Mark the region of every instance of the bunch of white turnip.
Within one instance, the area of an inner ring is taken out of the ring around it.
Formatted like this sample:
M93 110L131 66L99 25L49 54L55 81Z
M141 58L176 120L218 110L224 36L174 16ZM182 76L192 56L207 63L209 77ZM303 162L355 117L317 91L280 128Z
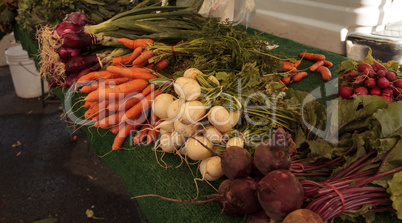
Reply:
M229 110L220 105L212 105L206 101L202 94L201 87L197 80L197 76L203 73L195 68L189 68L184 72L183 76L176 79L173 84L174 93L165 93L156 97L152 106L152 110L156 116L163 120L157 127L160 131L161 135L157 145L163 152L183 155L195 161L200 161L200 171L204 180L213 181L220 179L224 174L221 167L221 158L215 148L215 146L223 147L235 146L244 147L244 140L239 137L234 137L228 138L228 134L238 122L240 117L240 111ZM219 85L218 80L213 81Z

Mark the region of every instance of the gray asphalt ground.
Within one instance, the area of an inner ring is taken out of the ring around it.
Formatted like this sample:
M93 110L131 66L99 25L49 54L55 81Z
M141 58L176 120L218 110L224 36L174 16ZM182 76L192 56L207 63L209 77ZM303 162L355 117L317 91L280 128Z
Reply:
M72 140L71 128L66 125L60 103L51 103L50 96L44 106L40 98L24 99L17 97L8 66L1 66L0 72L0 223L38 222L42 223L63 222L147 222L141 214L135 202L131 200L124 186L109 167L104 164L92 151L84 134L78 131L73 133L78 137L76 141ZM93 211L94 216L101 219L88 218L87 210Z

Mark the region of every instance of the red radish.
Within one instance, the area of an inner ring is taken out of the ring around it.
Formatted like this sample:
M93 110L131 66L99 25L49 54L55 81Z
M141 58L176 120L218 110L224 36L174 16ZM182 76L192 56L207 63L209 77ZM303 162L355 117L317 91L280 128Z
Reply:
M376 75L378 76L376 77L385 77L387 73L387 70L381 70L377 71Z
M393 93L394 98L397 99L402 99L402 88L394 88Z
M368 95L368 89L364 87L359 87L355 89L354 92L355 95Z
M376 61L375 60L372 66L374 70L374 71L379 72L377 71L383 70L387 71L387 68L383 65L380 63Z
M397 79L397 75L393 72L387 72L386 74L386 78L390 81L395 81Z
M402 88L402 79L400 79L396 80L394 83L393 81L393 86L398 88Z
M366 78L366 76L357 76L354 82L352 83L356 84L360 84L364 83L364 82Z
M389 87L390 83L388 79L385 77L380 77L377 81L377 85L381 88L385 88Z
M348 99L352 98L353 93L354 95L354 90L351 86L345 85L343 85L339 87L338 92L339 96L344 99Z
M304 195L302 186L299 181L290 171L281 169L279 170L275 170L270 172L261 179L258 184L257 193L258 199L261 206L264 210L267 215L275 222L283 220L286 216L288 214L295 210L301 208L304 199Z
M374 69L373 68L370 64L364 63L363 63L358 66L358 71L362 73L362 74L367 76L370 77L374 77L375 73Z
M370 90L370 95L375 95L379 96L383 93L382 92L381 88L377 87L375 87Z
M374 88L376 86L376 82L374 78L370 78L370 77L366 79L365 82L365 86L369 88Z
M346 75L353 78L354 78L360 75L360 73L358 71L354 70L350 72Z
M390 96L393 95L393 90L392 89L388 87L389 88L386 88L382 89L382 95Z
M391 102L392 102L392 100L389 96L385 95L382 95L380 96L387 100Z

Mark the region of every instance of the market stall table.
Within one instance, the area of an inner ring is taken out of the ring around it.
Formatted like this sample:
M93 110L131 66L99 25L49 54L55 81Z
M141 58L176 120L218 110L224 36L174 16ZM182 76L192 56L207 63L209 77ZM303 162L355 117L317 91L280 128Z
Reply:
M213 187L217 188L221 181L212 182L212 186L203 181L196 181L195 178L200 176L196 165L189 166L177 156L170 154L163 155L153 150L153 145L144 145L134 146L130 145L132 138L128 137L122 147L116 151L111 151L114 135L108 130L96 128L79 124L84 122L77 121L78 127L86 133L94 151L116 174L124 184L130 195L134 196L150 194L155 194L169 198L190 200L195 199L198 194L198 199L206 199L204 196L216 193ZM146 197L133 200L139 204L141 210L150 222L246 222L246 217L231 217L221 213L221 209L217 203L205 204L189 204L166 201L156 197ZM337 95L337 76L336 71L340 63L349 58L298 43L288 39L282 38L264 33L270 39L280 47L276 48L289 57L296 57L299 53L304 51L323 54L334 64L330 69L333 76L333 81L324 83L319 73L310 73L303 81L290 85L294 89L312 92L317 99L324 104ZM82 107L83 103L80 99L81 93L67 94L67 89L54 89L65 106L66 113L71 115L73 110L73 117L69 115L70 120L83 116L86 109ZM16 29L16 38L21 41L23 46L31 56L36 55L39 46L32 42L27 34ZM378 214L376 222L402 222L394 215L387 212ZM314 62L303 60L299 68L303 69L308 67ZM260 31L248 28L249 34Z

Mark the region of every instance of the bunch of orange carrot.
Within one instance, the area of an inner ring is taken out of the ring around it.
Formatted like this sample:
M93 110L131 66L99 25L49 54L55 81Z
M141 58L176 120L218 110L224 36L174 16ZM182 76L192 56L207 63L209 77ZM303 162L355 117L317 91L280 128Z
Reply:
M304 59L314 61L316 62L308 68L312 72L316 72L320 73L323 80L327 81L331 80L332 76L331 72L328 68L332 66L333 65L331 61L326 60L326 59L325 55L306 52L303 52L298 55L301 59L298 60L294 63L286 61L282 61L283 66L282 67L283 71L290 71L293 73L289 76L285 76L280 81L286 85L292 82L298 82L302 80L304 78L308 76L308 73L305 71L301 71L296 68L300 65L302 59Z
M149 39L141 39L131 40L124 38L117 40L134 51L126 55L117 57L112 60L112 64L103 70L91 72L83 76L77 80L77 84L84 85L79 91L86 94L84 107L88 109L84 115L86 119L95 121L94 127L108 129L116 135L112 147L113 150L118 150L122 145L127 137L131 136L132 143L137 144L141 143L145 140L146 143L154 142L159 136L159 132L154 129L160 120L151 111L152 102L155 97L162 93L160 89L155 89L155 85L149 83L149 80L159 77L158 72L170 63L166 60L159 61L156 63L149 63L149 59L153 56L153 51L143 50L147 44L154 43ZM135 137L131 134L136 131Z

